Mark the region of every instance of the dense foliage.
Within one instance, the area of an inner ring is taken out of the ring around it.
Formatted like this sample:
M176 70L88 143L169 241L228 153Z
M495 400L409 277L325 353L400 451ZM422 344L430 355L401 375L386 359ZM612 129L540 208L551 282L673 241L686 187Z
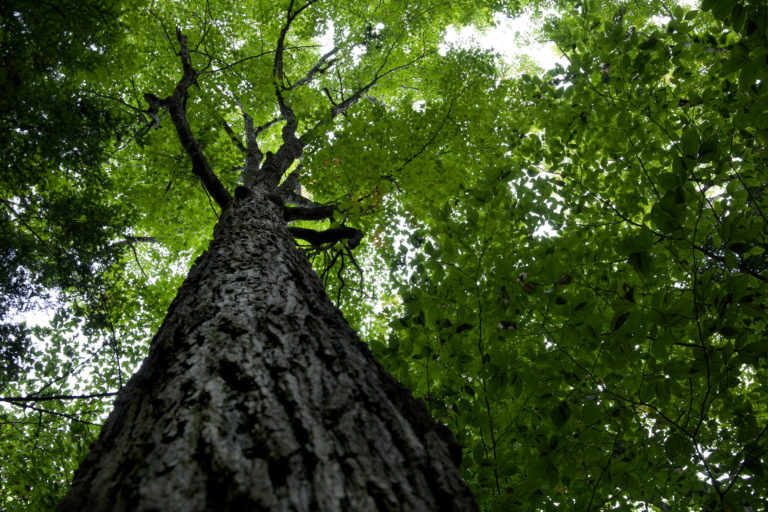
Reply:
M316 201L337 206L331 225L350 225L366 233L361 246L305 246L333 297L385 367L426 401L434 417L450 426L465 448L464 474L485 510L763 510L768 496L768 388L768 343L765 339L768 230L766 184L768 13L762 1L705 0L698 9L669 1L627 2L603 0L528 2L544 23L539 37L553 42L565 63L548 70L516 69L485 50L444 45L443 36L449 25L487 26L496 14L519 15L521 4L476 1L439 5L392 2L308 2L285 33L287 16L305 3L220 2L156 2L66 17L85 2L2 5L4 79L17 93L2 99L3 153L0 295L9 313L48 293L58 295L62 308L44 329L0 346L0 502L4 510L47 510L57 501L114 394L140 359L191 259L204 249L219 210L193 172L169 118L153 112L144 95L168 96L181 77L180 34L185 34L198 78L185 100L190 128L219 178L231 192L243 166L243 115L264 126L261 147L277 149L282 121L275 97L274 48L281 35L286 38L284 99L293 107L306 143L300 187Z
M9 317L48 297L51 288L58 287L61 293L67 294L79 289L80 295L96 287L93 265L109 266L114 255L107 245L125 223L125 208L116 207L108 193L110 177L99 167L109 145L125 129L124 122L110 104L85 94L79 87L79 81L101 63L103 49L118 37L112 32L117 9L108 3L68 2L49 4L9 1L0 6L0 49L3 61L0 78L6 92L0 99L0 165L2 172L0 191L2 214L0 218L0 344L0 385L21 371L19 355L27 348L29 331ZM102 219L102 229L94 230L91 219ZM62 16L62 11L69 11L72 16Z
M391 335L372 347L403 380L427 399L435 416L456 427L468 451L466 474L490 509L745 510L760 510L766 497L766 389L765 292L766 209L765 142L766 17L756 7L710 3L713 13L673 8L661 24L629 5L607 12L589 4L549 22L546 31L569 61L540 76L525 76L503 84L511 127L491 111L466 134L478 156L493 133L483 178L465 191L462 201L439 205L435 223L414 222L415 236L398 250L412 266L400 290L408 315L390 324Z

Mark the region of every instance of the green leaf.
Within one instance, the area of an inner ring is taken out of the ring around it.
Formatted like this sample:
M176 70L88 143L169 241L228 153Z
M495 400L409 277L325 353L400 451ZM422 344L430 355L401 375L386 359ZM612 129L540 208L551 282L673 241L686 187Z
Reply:
M632 266L641 276L645 277L649 274L650 270L650 254L646 251L641 251L639 252L634 252L629 255L629 261Z
M690 129L683 130L682 141L682 150L685 155L693 159L697 158L699 150L699 137L697 133L694 129Z
M566 401L561 401L557 406L550 411L550 418L557 429L562 429L571 416L571 411L570 407Z

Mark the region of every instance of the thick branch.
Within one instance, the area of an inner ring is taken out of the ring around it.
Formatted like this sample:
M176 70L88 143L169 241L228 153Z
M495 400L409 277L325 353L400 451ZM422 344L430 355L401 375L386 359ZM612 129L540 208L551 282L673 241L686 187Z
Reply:
M292 109L287 105L283 103L281 106L281 112L287 123L283 126L282 133L283 143L276 153L268 153L258 176L258 180L266 184L270 188L276 187L284 173L294 162L301 157L303 150L305 144L295 135L298 127L298 122Z
M192 171L199 178L206 189L217 203L222 209L226 208L231 200L231 196L215 174L210 166L194 136L186 118L186 111L180 99L179 101L173 101L169 107L170 114L176 128L179 139L183 147L193 164Z
M326 244L333 244L343 240L349 240L348 244L349 248L354 248L360 243L363 235L361 231L351 227L341 226L342 227L331 228L327 230L319 232L314 230L304 228L290 227L288 229L294 237L304 240L315 246Z
M277 85L279 85L278 92L278 97L280 94L280 88L284 89L283 58L285 47L285 39L292 23L298 16L303 11L318 0L309 0L294 12L293 9L294 1L291 0L287 9L287 13L286 22L281 31L277 42L273 67L273 77Z
M247 186L251 186L255 180L261 162L264 156L258 145L257 138L257 134L254 128L253 119L242 107L239 102L244 121L244 127L246 144L245 151L245 161L243 175L243 181Z
M323 206L293 191L287 191L278 195L283 201L285 203L293 204L293 205L312 208Z
M283 218L288 222L296 220L323 220L332 218L333 215L337 208L333 206L320 205L316 206L307 206L285 207L283 211Z
M276 153L268 153L257 179L271 188L276 187L285 171L302 155L304 144L297 136L298 121L292 109L285 101L282 92L286 90L283 69L283 58L285 47L285 39L292 23L302 11L318 0L307 0L305 4L295 11L293 9L294 2L291 0L288 7L286 21L279 35L276 47L273 68L273 80L276 96L282 117L285 119L286 123L282 130L283 143ZM322 67L322 63L317 70L309 72L312 76Z
M326 205L320 204L302 196L300 188L299 175L303 166L299 164L289 175L277 189L277 194L283 202L299 206L317 209L326 207Z
M278 188L277 192L279 196L286 198L292 194L296 194L300 195L300 184L299 175L303 166L298 164L297 168L292 171Z
M253 119L245 110L239 98L235 97L236 103L243 117L246 145L243 151L245 155L245 163L243 171L243 181L246 186L253 186L257 180L261 162L265 157L258 144L258 136L265 130L284 119L282 116L276 118L256 128L254 125Z
M337 206L320 204L301 196L299 175L303 166L299 165L289 175L278 188L277 194L284 203L296 204L296 207L284 207L283 217L288 222L296 220L319 220L330 219L337 210Z

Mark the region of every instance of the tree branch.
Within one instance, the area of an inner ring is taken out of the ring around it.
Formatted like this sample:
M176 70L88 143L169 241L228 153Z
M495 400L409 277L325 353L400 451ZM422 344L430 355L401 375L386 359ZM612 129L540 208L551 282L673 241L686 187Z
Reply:
M300 164L289 175L277 189L277 194L284 203L288 203L295 204L295 207L284 207L284 219L288 222L295 220L322 220L332 218L333 214L337 210L337 206L320 204L301 196L299 177L302 167Z
M338 59L327 60L339 51L339 47L334 47L334 48L322 56L316 64L308 72L305 76L293 84L285 90L291 90L307 84L311 82L315 74L326 72Z
M288 176L278 188L277 192L279 196L286 197L292 194L300 195L300 184L299 175L303 166L299 164Z
M724 256L719 255L704 247L699 245L692 240L678 238L658 231L646 225L633 220L622 212L612 203L594 192L582 183L568 176L556 173L553 173L564 179L576 184L580 186L603 205L607 208L611 209L615 214L625 222L635 227L648 229L654 235L662 239L689 242L692 248L732 269L735 268L728 265ZM768 277L764 276L758 271L747 266L742 258L740 259L737 268L742 272L750 275L763 282L768 282Z
M126 236L124 240L121 240L113 243L111 246L116 247L127 245L132 245L135 243L160 243L155 237L147 236Z
M408 157L400 167L393 172L395 173L399 173L409 164L419 156L433 143L444 127L451 113L456 98L452 98L450 102L448 109L440 125L432 135L415 153ZM394 180L391 175L381 177L386 179L388 176L392 182L399 188L397 184Z
M283 192L285 193L280 194L281 199L286 203L293 204L293 205L311 208L317 207L322 205L300 195L293 191Z
M292 204L310 209L325 209L327 205L320 204L302 196L300 192L300 188L299 175L303 166L299 164L289 175L277 189L277 194L283 202ZM304 220L313 220L308 218Z
M63 417L76 422L85 424L93 426L101 426L101 425L83 420L74 415L55 411L48 410L33 406L26 403L22 403L10 401L8 402L18 407L31 409L37 412L49 414L56 416ZM91 413L95 411L93 411L86 411Z
M337 210L336 206L322 205L318 205L316 206L306 206L284 207L283 212L283 217L286 222L290 222L296 220L321 220L330 219Z
M264 163L256 177L257 181L263 183L269 188L276 188L283 174L293 163L297 159L301 157L304 145L296 135L298 124L294 111L285 101L282 92L289 89L285 87L283 64L283 58L285 47L285 39L292 23L301 12L318 0L309 0L301 7L294 12L293 7L294 2L291 0L287 10L286 21L279 35L276 47L273 68L273 82L276 96L281 115L287 123L283 126L282 133L283 143L276 153L267 153Z
M373 78L369 83L358 90L348 98L337 104L333 102L328 89L323 89L332 104L329 117L318 121L310 131L311 132L330 122L360 100L373 86L377 84L380 79L396 71L412 65L422 59L426 57L427 53L419 56L404 64L395 67L383 73L380 72L386 64L386 59ZM389 51L387 57L389 56Z
M84 399L101 398L115 396L119 393L117 392L103 392L105 393L100 393L84 395L58 395L36 396L10 397L0 397L0 401L12 403L17 402L39 402L59 400Z
M289 227L288 229L294 237L304 240L315 246L326 244L334 244L342 240L349 240L348 245L350 249L356 247L362 239L364 233L354 228L342 226L322 231L317 231L310 229L294 227Z
M276 83L284 90L283 56L285 48L285 39L292 23L298 16L303 11L318 0L309 0L294 12L293 11L294 0L291 0L287 9L286 22L281 30L277 43L275 53L275 57L273 67L273 77ZM278 88L278 97L280 93ZM278 100L282 103L281 99Z
M223 128L233 142L241 153L246 154L246 148L240 139L231 127L226 120L222 119Z
M79 89L84 93L88 94L104 99L110 100L116 102L133 111L139 113L145 114L147 112L135 106L134 106L119 98L112 96L103 94L87 89Z
M238 99L237 103L241 110L244 122L244 127L246 144L245 149L245 160L243 173L242 175L244 184L249 187L255 180L261 162L264 156L258 145L257 138L257 134L254 128L253 119L243 108Z
M222 209L226 208L233 198L215 174L196 140L186 117L186 109L185 105L188 88L192 85L198 85L197 80L198 72L193 68L189 50L187 46L187 38L177 27L177 38L180 44L179 56L183 67L183 73L171 96L161 99L149 93L144 95L144 99L150 104L150 110L157 112L161 108L168 110L179 138L180 143L192 162L192 171L201 181L204 187Z

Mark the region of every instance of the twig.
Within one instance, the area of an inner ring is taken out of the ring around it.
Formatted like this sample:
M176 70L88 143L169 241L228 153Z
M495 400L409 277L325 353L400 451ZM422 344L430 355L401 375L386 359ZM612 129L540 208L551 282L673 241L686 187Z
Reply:
M0 397L0 401L7 402L39 402L59 400L86 399L99 398L103 398L117 395L119 393L115 391L116 392L108 392L83 395L52 395L38 396L34 395L10 397Z

